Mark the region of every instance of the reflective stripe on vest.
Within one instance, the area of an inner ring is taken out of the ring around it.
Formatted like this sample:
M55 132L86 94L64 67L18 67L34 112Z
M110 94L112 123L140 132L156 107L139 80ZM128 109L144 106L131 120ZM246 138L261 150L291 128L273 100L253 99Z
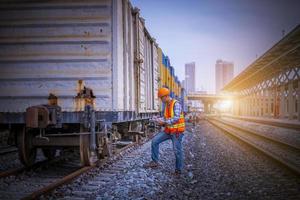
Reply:
M165 133L181 133L185 131L185 124L183 112L181 112L179 120L175 123L171 125L166 125L165 129ZM172 99L169 105L166 104L164 114L165 119L170 119L174 117L174 106L177 101L177 100Z

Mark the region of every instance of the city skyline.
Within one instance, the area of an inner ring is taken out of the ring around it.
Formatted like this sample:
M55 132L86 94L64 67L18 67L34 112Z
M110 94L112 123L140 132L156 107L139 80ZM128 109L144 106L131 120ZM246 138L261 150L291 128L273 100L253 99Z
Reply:
M141 15L144 19L150 33L156 40L159 45L170 58L172 65L179 76L181 82L184 78L184 64L194 60L197 66L196 83L196 90L206 90L210 93L215 91L215 61L220 58L234 62L235 66L235 76L238 74L262 55L285 35L300 23L300 13L298 9L300 6L300 2L294 0L280 1L261 1L255 0L248 4L235 0L229 0L221 4L217 0L205 1L188 0L186 1L169 0L161 1L132 0L132 5L141 8Z

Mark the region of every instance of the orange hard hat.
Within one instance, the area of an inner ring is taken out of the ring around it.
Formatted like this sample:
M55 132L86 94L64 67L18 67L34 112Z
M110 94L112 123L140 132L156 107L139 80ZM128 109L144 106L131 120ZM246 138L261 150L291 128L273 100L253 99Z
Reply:
M159 89L158 92L158 97L160 98L164 96L166 96L170 94L170 92L168 88L163 87Z

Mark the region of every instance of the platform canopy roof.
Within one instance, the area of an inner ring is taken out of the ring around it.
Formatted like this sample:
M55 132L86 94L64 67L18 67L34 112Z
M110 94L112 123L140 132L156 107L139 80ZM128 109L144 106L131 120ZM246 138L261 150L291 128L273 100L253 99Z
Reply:
M299 25L293 29L293 30L270 49L255 61L237 76L222 89L225 91L234 92L238 92L245 89L250 88L258 84L264 80L267 80L290 68L300 67L300 25Z

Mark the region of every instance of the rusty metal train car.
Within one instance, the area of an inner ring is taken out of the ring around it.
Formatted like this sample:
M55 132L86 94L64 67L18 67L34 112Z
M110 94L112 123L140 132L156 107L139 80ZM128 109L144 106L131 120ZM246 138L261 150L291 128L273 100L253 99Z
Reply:
M41 147L46 157L53 157L57 148L66 147L80 147L81 160L84 165L92 165L92 157L102 157L109 154L111 143L118 138L134 138L138 134L144 133L146 120L159 112L159 104L157 96L159 73L158 45L146 29L144 20L140 15L139 10L133 7L128 0L108 0L36 1L14 0L0 3L0 105L0 124L9 128L11 137L15 137L19 150L20 159L26 166L35 163L36 149Z

